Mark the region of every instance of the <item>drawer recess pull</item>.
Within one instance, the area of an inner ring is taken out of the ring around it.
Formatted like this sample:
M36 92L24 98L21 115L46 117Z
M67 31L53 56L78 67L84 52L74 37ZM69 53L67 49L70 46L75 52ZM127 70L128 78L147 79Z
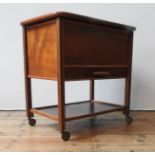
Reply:
M109 72L105 71L104 71L100 72L93 72L93 75L96 76L102 76L100 75L105 76L109 75Z

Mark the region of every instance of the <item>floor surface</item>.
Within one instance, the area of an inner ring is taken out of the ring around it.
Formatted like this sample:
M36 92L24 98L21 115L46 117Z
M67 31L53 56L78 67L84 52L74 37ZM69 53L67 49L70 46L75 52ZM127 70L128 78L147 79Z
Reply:
M106 114L96 118L95 120L89 119L84 119L76 121L72 121L67 123L67 129L71 134L71 138L69 141L65 142L61 140L61 136L57 126L57 122L51 121L47 119L40 117L36 117L37 123L35 127L30 127L27 122L27 119L25 115L25 111L0 111L0 151L44 151L46 152L51 151L55 151L59 152L64 151L101 151L155 151L155 112L131 112L131 115L135 121L130 125L125 122L124 116L121 112L117 112Z

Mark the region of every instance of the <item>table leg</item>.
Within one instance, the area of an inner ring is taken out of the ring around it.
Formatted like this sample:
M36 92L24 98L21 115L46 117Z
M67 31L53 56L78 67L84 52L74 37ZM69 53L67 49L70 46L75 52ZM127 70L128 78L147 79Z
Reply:
M93 79L91 80L90 81L90 97L89 95L90 101L90 109L92 113L94 110L94 102L93 104L94 98L94 79Z
M30 126L34 126L36 124L36 120L34 119L33 118L34 115L33 114L31 111L32 107L32 99L31 84L31 79L26 77L25 78L25 89L26 103L26 110L29 123Z
M125 79L125 104L124 113L126 117L126 121L127 123L131 123L133 120L131 116L129 115L130 109L130 99L131 85L131 77L129 77Z
M62 139L65 141L69 140L70 136L70 133L64 130L66 130L65 112L65 81L64 81L61 79L59 79L58 82L58 110L59 124L59 128L62 135Z

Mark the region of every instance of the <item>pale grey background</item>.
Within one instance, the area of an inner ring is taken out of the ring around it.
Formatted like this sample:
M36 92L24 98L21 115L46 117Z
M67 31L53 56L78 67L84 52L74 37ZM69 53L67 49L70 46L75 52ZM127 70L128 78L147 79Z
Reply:
M155 44L154 40L155 32L155 4L0 4L0 109L25 109L24 86L23 58L22 39L22 34L21 27L19 24L22 20L51 12L60 11L67 11L81 14L115 22L132 25L137 27L137 32L136 30L134 39L133 60L132 84L131 95L131 108L136 109L155 110L155 70L154 68L155 64ZM96 81L96 98L123 104L123 98L124 80L106 80L104 81ZM57 93L56 82L36 80L33 81L34 105L40 105L57 104ZM88 99L88 84L87 80L82 82L68 82L66 85L67 94L66 99L67 102Z

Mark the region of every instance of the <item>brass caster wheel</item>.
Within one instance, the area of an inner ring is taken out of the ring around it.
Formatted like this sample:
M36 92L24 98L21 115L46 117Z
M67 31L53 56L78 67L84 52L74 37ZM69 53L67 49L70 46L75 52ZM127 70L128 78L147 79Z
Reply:
M60 133L63 134L61 136L64 141L68 141L69 140L71 136L69 132L64 131Z
M29 118L29 125L31 126L35 126L36 122L36 120L31 118L30 120Z
M127 115L126 117L126 121L129 125L130 124L133 122L133 118L131 116Z

